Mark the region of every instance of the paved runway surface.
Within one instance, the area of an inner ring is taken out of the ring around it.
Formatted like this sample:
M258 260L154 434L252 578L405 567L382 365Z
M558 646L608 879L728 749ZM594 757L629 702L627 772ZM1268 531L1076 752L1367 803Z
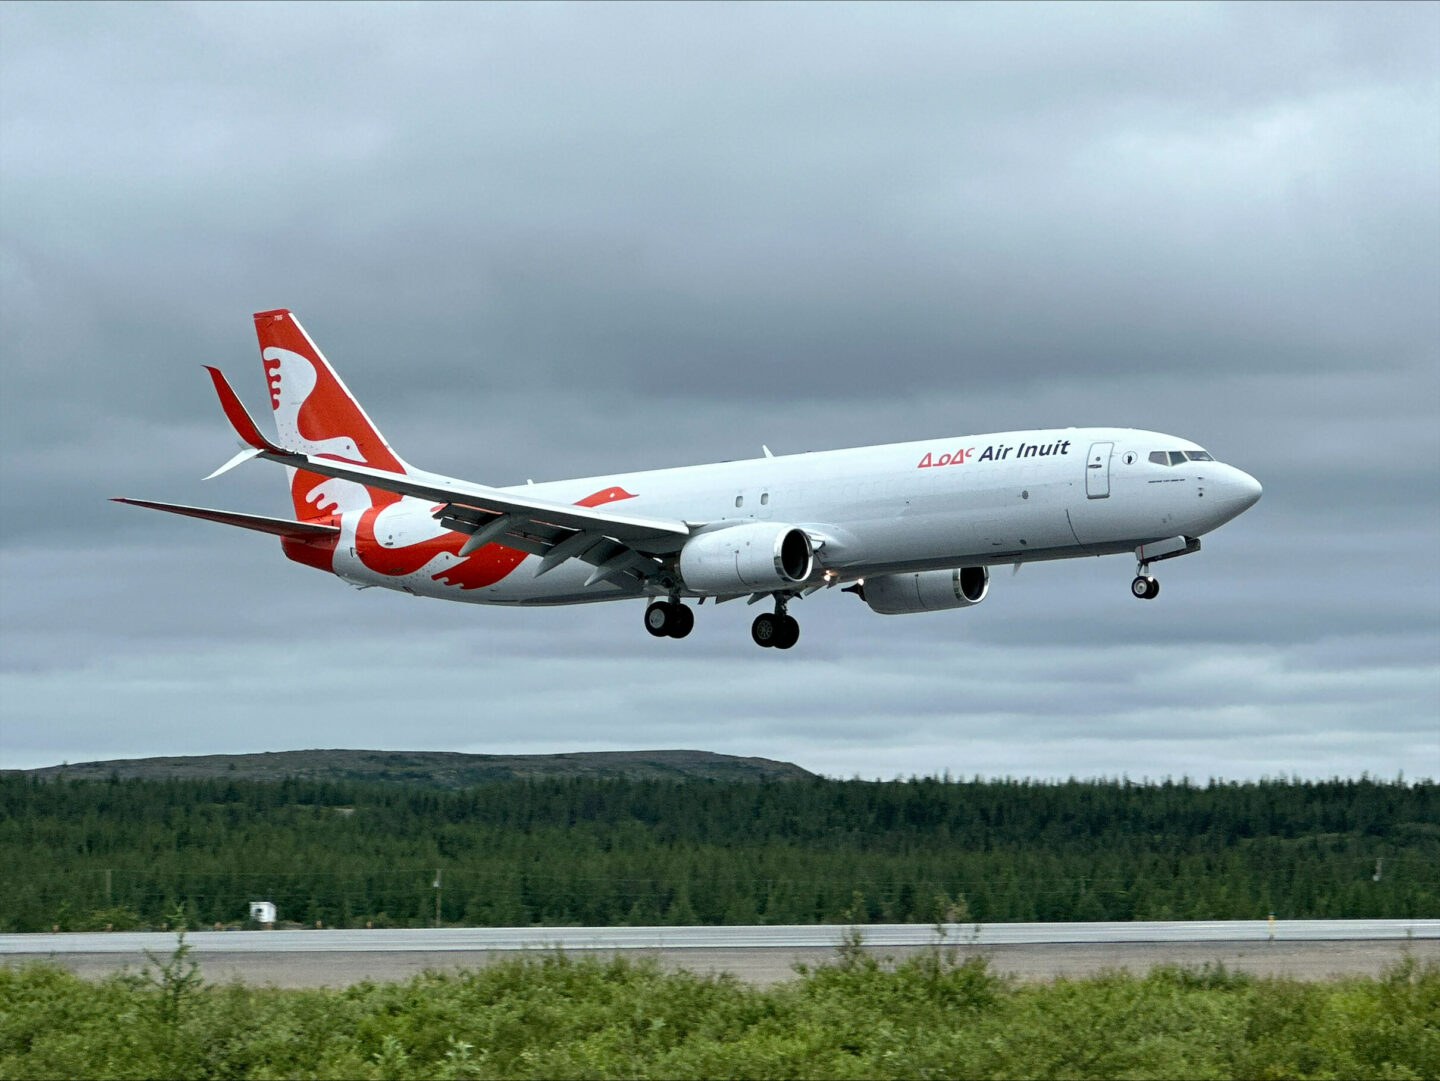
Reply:
M502 951L562 947L567 950L599 950L725 948L834 948L846 929L837 925L778 925L768 926L439 928L191 932L186 938L196 951L261 953L286 952ZM1015 944L1369 941L1440 938L1440 919L1424 920L1295 920L1064 923L948 924L946 940L983 946ZM122 953L171 948L175 936L161 932L123 933L0 934L0 955L67 953ZM936 942L936 928L927 924L862 925L865 941L872 946L924 946Z
M792 977L796 963L815 964L833 960L845 928L833 925L747 927L481 928L193 932L186 937L206 978L292 986L343 985L363 979L398 979L426 969L475 967L524 952L557 949L651 958L663 965L701 972L726 971L751 982L768 983ZM951 925L944 942L988 957L998 970L1029 978L1083 975L1115 967L1141 972L1158 963L1202 964L1216 961L1257 974L1318 978L1348 974L1375 974L1408 952L1419 960L1440 962L1440 920L1247 921ZM175 935L163 933L0 935L0 964L49 959L90 977L145 964L145 950L160 958L174 950ZM907 924L862 926L863 943L870 952L899 959L938 942L932 925Z

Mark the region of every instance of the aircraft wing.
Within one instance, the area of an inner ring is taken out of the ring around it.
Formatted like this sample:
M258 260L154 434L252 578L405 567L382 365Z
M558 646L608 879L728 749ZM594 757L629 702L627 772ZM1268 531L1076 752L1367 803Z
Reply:
M552 502L433 474L410 475L377 469L325 455L312 455L286 450L263 436L220 371L207 366L226 414L239 436L262 458L324 476L350 480L371 487L443 505L434 514L448 527L472 534L462 554L491 541L507 544L527 536L535 538L543 555L583 533L598 543L607 538L636 554L674 550L692 531L683 521L617 514L606 510ZM615 552L596 569L602 578L620 572L636 573L637 566L620 567L621 552ZM593 563L601 553L594 544L583 552L574 540L574 555Z

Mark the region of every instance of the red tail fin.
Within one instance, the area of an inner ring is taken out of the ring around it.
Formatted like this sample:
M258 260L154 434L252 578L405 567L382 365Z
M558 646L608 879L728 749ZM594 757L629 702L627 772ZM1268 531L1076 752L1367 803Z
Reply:
M285 448L364 464L402 474L409 471L365 413L317 347L287 309L255 313L255 325L281 445ZM291 470L291 491L295 514L301 520L395 502L397 495L302 471Z

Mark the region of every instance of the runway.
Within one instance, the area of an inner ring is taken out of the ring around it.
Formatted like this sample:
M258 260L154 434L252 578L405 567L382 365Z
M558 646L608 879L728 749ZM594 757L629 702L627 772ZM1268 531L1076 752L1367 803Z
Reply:
M597 950L835 948L848 928L838 925L777 925L773 926L517 927L247 931L196 931L186 936L194 951L260 953L510 951L533 949ZM1299 920L970 924L946 925L946 941L980 946L1037 944L1376 941L1440 938L1440 919L1420 920ZM0 956L77 953L132 953L173 949L175 935L161 931L0 935ZM924 946L937 942L936 927L925 924L860 925L865 943L873 947Z
M652 958L662 965L700 972L729 972L750 982L770 983L794 976L794 966L833 960L847 928L835 925L779 926L446 928L357 930L199 931L185 937L206 978L292 986L341 985L364 979L397 979L426 969L475 967L524 953L561 949L567 952ZM864 949L897 960L939 942L988 957L997 969L1028 979L1083 975L1114 967L1141 972L1158 963L1202 964L1216 961L1257 974L1320 978L1336 975L1375 974L1408 952L1419 960L1440 962L1440 920L1291 920L948 925L942 940L932 924L861 925ZM176 947L174 933L0 934L0 964L49 959L90 977L145 964L146 951L162 959Z

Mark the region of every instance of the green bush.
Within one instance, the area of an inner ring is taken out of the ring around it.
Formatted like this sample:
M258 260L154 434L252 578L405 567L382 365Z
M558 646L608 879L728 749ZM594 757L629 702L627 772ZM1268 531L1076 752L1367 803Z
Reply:
M894 966L856 952L764 990L721 976L662 971L652 964L543 954L452 974L430 972L400 983L361 983L340 991L210 986L192 978L183 951L149 972L88 982L51 965L0 968L0 1077L211 1078L640 1078L1061 1077L1094 1078L1432 1078L1440 1076L1440 966L1397 965L1382 978L1316 983L1252 977L1218 968L1158 967L1143 978L1115 972L1089 979L1019 985L995 974L983 960L937 949Z

